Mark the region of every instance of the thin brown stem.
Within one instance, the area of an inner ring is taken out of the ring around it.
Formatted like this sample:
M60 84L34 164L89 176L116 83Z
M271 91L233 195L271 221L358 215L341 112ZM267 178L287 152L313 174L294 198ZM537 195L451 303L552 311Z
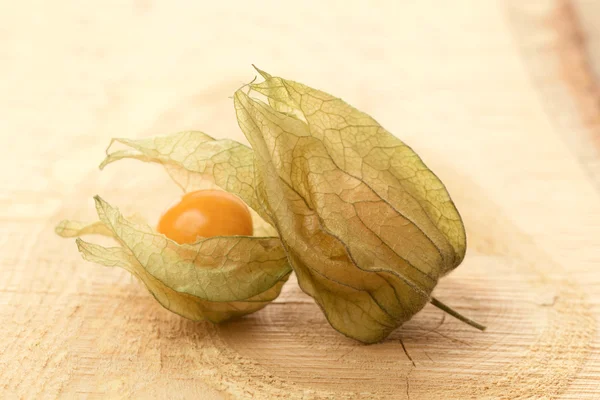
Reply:
M479 330L484 331L486 327L462 315L448 306L438 300L434 297L431 297L430 303L441 310L463 322Z

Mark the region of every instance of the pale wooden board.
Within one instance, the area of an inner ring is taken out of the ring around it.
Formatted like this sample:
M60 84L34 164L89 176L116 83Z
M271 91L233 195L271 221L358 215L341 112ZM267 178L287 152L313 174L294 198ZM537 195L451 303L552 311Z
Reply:
M584 17L580 26L568 2L458 1L385 2L377 7L357 0L323 6L317 1L291 2L273 1L256 7L247 2L165 2L161 1L107 2L92 9L79 2L14 2L0 5L0 272L0 398L361 398L541 398L594 399L600 396L600 343L597 328L600 311L600 197L593 167L598 149L596 82L585 59L596 57L599 37ZM470 244L466 262L436 288L436 296L490 327L485 333L475 331L430 306L383 343L365 347L341 336L329 327L317 307L291 280L276 303L249 317L218 326L187 321L161 308L141 285L124 272L82 262L72 242L56 238L52 228L61 218L93 218L92 195L100 194L126 212L140 209L151 222L179 193L160 168L132 162L117 163L101 173L95 168L112 136L141 137L195 128L220 136L241 139L229 95L254 77L250 64L334 93L376 117L382 124L414 147L447 185L465 219ZM571 40L574 27L595 36L589 41ZM577 12L598 12L591 2L576 1ZM578 70L586 84L564 72Z

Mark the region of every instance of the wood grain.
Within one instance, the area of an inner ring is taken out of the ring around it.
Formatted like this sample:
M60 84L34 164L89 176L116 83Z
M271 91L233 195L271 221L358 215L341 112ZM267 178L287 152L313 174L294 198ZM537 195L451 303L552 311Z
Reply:
M377 7L358 0L324 6L319 2L267 2L259 8L245 2L183 3L147 1L107 2L92 11L79 2L24 2L0 8L0 258L0 398L346 399L363 398L402 399L530 398L597 399L600 395L600 255L599 151L597 76L599 34L591 22L600 11L591 1L457 1L386 2ZM249 63L339 95L370 114L412 146L445 182L465 219L470 243L466 261L434 291L438 298L489 327L482 334L429 306L384 342L366 347L339 335L327 323L317 307L291 280L275 303L251 316L219 325L187 321L161 308L141 285L123 271L84 263L72 242L54 236L53 227L61 218L92 218L92 195L99 194L126 212L140 211L152 222L179 192L160 168L133 162L117 163L101 173L96 169L111 136L140 137L191 129L241 139L229 95L254 76Z

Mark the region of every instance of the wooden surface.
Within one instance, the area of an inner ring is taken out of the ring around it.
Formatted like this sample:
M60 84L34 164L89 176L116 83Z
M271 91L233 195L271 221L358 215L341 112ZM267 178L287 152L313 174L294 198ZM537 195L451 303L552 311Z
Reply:
M388 1L377 7L358 0L336 3L272 1L259 7L248 2L165 2L139 0L103 2L92 9L81 2L21 2L0 4L0 340L0 398L171 398L175 399L370 398L402 399L533 398L600 399L600 211L598 62L600 53L599 8L594 1ZM219 137L241 138L229 95L253 77L251 62L268 71L334 93L367 112L415 148L447 185L466 221L470 249L464 263L435 289L437 297L490 328L482 334L429 306L383 343L365 347L333 331L311 299L301 293L293 279L276 302L252 316L218 326L187 321L161 308L143 287L122 270L104 268L82 261L73 243L54 236L52 227L63 218L93 218L92 195L99 194L126 212L140 209L150 222L179 194L160 168L133 162L118 163L101 173L96 169L111 136L141 137L198 128Z

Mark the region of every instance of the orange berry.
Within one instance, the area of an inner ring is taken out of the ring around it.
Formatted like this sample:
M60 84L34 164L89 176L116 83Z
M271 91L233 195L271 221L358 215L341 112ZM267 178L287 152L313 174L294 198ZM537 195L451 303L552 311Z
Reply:
M168 209L160 218L157 230L169 238L181 244L186 243L193 243L204 237L242 235L249 236L253 234L253 228L251 215L245 203L234 195L224 191L216 190L200 190L185 194L180 201Z

